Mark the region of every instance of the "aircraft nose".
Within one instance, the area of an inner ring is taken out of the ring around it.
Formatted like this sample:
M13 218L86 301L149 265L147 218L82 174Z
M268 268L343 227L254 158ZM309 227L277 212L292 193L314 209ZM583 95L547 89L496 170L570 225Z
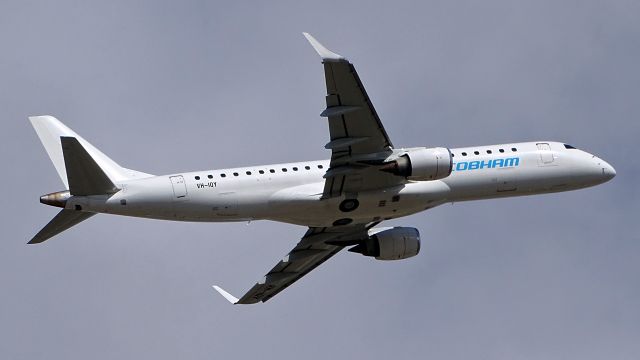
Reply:
M608 181L614 178L617 174L615 169L611 165L604 161L602 161L602 170L603 176L605 179L605 181Z
M593 156L594 160L596 160L594 166L595 164L598 174L598 176L601 182L605 182L611 180L616 176L616 172L614 168L608 163L602 159L596 156Z
M611 165L602 159L594 155L587 153L584 159L582 171L578 172L582 175L578 176L583 181L590 186L601 184L610 180L616 176L616 171Z

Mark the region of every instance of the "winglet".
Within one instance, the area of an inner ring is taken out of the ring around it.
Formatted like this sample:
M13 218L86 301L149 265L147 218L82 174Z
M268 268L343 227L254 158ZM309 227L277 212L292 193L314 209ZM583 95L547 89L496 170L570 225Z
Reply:
M341 55L335 53L329 50L319 42L312 36L309 33L303 32L303 34L315 50L321 57L325 61L333 61L331 62L345 61L346 59Z
M235 304L237 303L239 299L235 297L223 289L216 285L211 286L219 293L228 301L233 304Z

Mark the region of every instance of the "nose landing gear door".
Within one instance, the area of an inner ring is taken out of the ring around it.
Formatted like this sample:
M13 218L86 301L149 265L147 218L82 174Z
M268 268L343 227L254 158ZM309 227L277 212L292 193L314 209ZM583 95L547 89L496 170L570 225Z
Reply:
M180 175L178 176L171 176L170 178L173 190L174 196L174 200L186 200L187 196L187 190L184 178L184 177Z
M554 162L554 157L549 144L547 143L536 143L537 147L539 151L540 156L539 165L542 166L549 165Z

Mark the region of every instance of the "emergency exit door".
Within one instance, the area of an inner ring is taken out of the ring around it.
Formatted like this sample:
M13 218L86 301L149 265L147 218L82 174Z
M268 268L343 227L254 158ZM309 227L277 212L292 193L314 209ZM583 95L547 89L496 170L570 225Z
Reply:
M537 147L539 151L540 157L540 165L546 165L551 164L554 160L553 154L551 151L550 145L547 143L537 143Z

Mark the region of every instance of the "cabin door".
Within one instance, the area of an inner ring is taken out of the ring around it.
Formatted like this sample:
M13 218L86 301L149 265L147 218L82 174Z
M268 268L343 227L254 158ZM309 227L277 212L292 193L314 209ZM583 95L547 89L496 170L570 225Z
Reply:
M173 190L174 195L174 199L185 199L187 196L187 191L185 181L183 176L179 175L180 176L171 176L170 178Z

